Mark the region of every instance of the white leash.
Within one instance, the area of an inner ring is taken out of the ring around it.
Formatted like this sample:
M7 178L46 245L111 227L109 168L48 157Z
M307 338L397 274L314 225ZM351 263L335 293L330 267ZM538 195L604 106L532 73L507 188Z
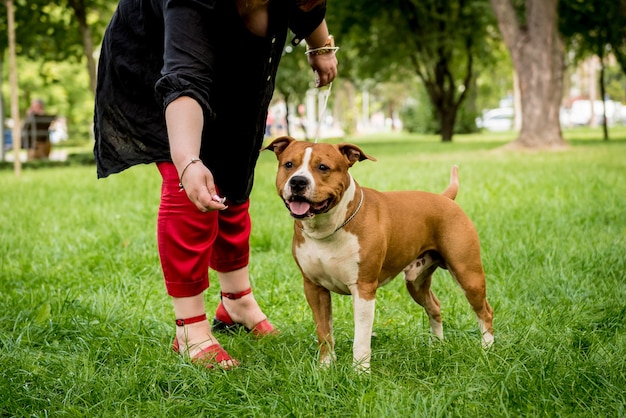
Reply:
M322 110L319 117L316 129L316 133L314 141L314 143L317 143L319 139L321 127L322 122L326 111L329 98L331 94L332 88L332 82L330 82L328 86L328 90L324 99Z

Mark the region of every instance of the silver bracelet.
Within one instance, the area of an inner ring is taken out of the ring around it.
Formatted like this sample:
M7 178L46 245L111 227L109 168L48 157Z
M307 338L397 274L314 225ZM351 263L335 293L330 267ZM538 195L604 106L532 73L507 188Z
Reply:
M335 46L334 39L333 35L329 35L324 45L320 47L316 48L307 48L305 52L306 55L321 55L326 54L331 52L335 52L340 48Z
M181 191L184 190L184 185L183 187L182 180L184 175L189 166L199 161L202 161L198 158L191 158L189 162L186 164L181 173L179 181L179 188Z
M319 47L321 48L310 49L306 51L305 52L306 55L321 55L326 54L331 52L335 52L340 48L338 47Z

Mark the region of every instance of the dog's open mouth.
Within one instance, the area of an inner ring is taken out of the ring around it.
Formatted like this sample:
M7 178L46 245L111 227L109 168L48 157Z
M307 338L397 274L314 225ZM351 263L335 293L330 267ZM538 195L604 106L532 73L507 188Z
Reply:
M285 202L286 205L290 212L292 217L299 219L307 218L308 217L312 217L318 214L322 213L327 210L330 204L331 198L318 203L311 202L303 197L298 196L294 196L289 200Z

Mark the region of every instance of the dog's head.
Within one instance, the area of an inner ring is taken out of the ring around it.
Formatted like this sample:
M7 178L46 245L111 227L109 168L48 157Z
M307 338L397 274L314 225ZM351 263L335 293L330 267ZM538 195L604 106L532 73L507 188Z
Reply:
M367 159L377 161L372 157L367 155L356 145L346 143L337 145L297 141L291 137L285 136L276 139L262 150L272 150L278 158L278 171L276 181L276 188L293 217L299 219L310 218L322 213L326 213L340 201L351 180L348 170L354 163Z

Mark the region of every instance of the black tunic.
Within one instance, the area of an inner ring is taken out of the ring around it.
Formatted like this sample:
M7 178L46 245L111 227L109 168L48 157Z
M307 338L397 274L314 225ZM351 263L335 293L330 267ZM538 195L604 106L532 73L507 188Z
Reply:
M95 144L94 151L99 179L138 164L171 160L164 115L165 106L180 96L193 97L203 107L205 121L200 157L212 172L221 194L234 203L241 203L248 198L253 183L254 169L262 144L268 107L273 93L276 73L289 28L296 34L292 42L296 44L318 27L324 18L325 5L304 14L296 5L294 0L271 0L269 4L269 20L268 37L256 36L247 29L237 10L235 0L121 0L105 33L100 56L94 118Z

